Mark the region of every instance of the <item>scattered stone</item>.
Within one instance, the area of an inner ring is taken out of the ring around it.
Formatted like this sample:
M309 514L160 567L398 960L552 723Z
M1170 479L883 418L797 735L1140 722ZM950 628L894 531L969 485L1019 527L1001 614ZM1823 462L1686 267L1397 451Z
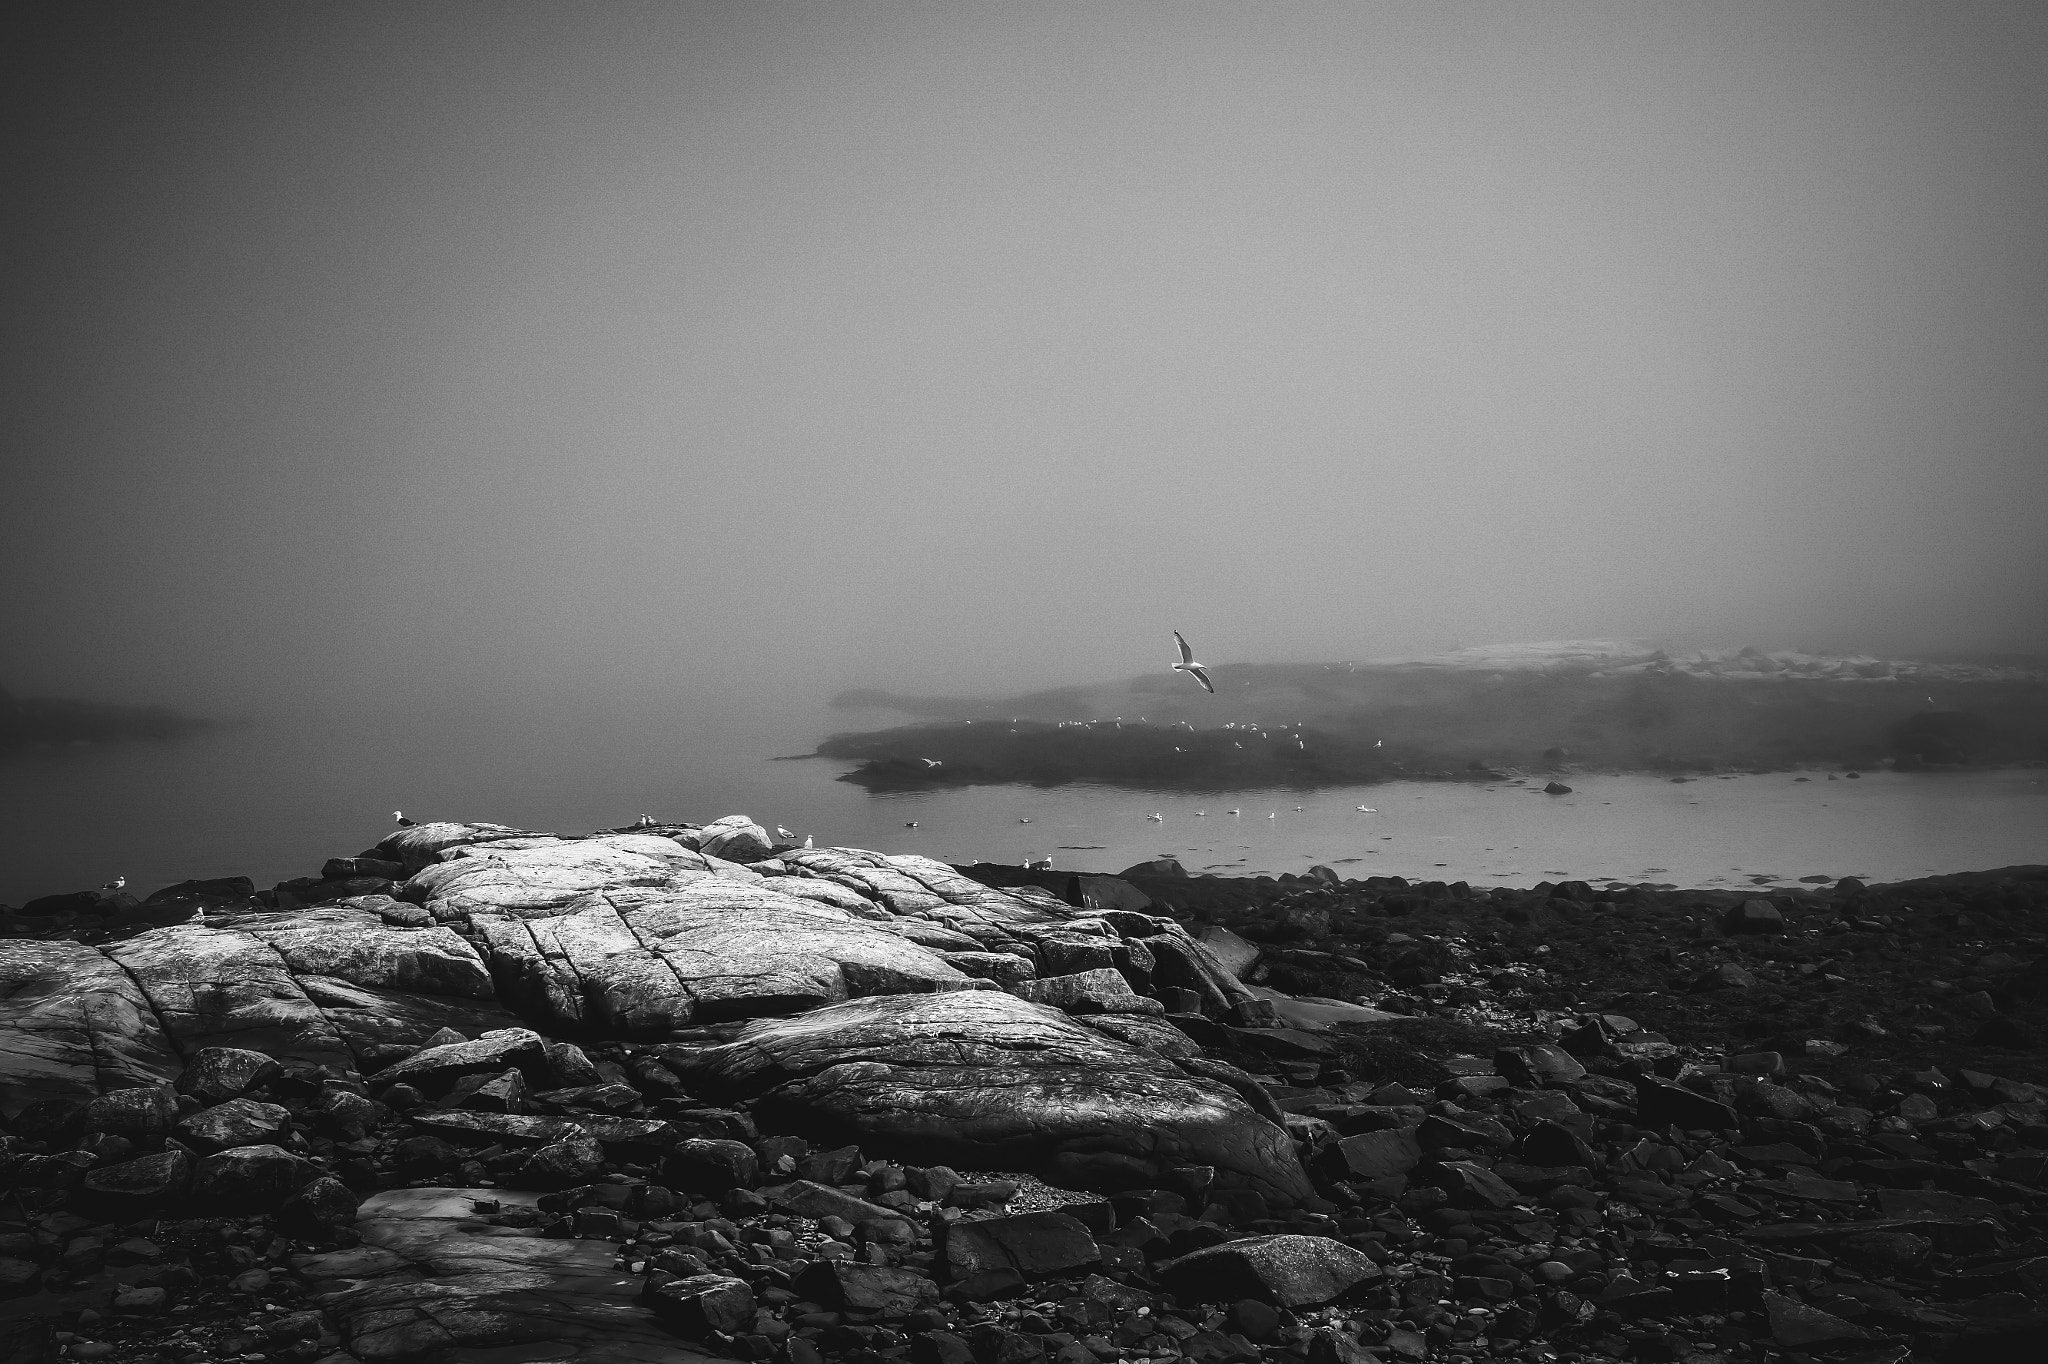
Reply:
M1196 1251L1158 1266L1160 1281L1174 1290L1207 1299L1255 1298L1291 1309L1329 1302L1360 1283L1383 1275L1379 1266L1363 1252L1327 1237L1291 1234L1272 1234L1240 1239Z

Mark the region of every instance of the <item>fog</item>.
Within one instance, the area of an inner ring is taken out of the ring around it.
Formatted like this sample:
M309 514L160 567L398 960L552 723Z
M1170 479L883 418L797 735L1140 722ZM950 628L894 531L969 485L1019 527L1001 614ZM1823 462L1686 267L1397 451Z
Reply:
M2035 4L1193 5L413 4L46 5L10 42L6 460L0 468L0 683L18 692L174 703L210 713L657 704L710 724L863 686L932 692L1015 690L1163 670L1178 627L1210 662L1360 658L1509 640L1640 634L1683 642L1887 650L2039 648L2048 620L2048 272L2038 234L2048 215L2048 11Z

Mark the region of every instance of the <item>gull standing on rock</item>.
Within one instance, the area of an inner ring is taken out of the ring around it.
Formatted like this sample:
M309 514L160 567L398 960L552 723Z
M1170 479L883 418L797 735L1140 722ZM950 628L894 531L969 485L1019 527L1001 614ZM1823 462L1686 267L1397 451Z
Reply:
M400 827L414 827L415 821L408 819L403 815L402 811L394 810L393 815L395 824Z
M1195 661L1191 648L1177 629L1174 633L1182 660L1174 665L1174 670L1188 672L1210 693L1214 694L1216 690L1203 665Z

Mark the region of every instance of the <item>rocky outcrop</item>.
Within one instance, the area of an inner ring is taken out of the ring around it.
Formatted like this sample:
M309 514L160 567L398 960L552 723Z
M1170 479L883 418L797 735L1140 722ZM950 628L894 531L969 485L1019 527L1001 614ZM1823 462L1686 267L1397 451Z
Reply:
M509 1115L530 1113L538 1095L604 1082L563 1066L529 1025L555 1037L663 1042L683 1031L753 1022L725 1047L673 1046L667 1093L681 1100L700 1088L786 1117L792 1127L967 1156L978 1150L1103 1186L1160 1178L1173 1165L1209 1166L1284 1203L1309 1192L1288 1136L1229 1083L1174 1059L1174 1045L1137 1046L1068 1016L1156 1017L1166 1007L1149 993L1170 980L1176 1002L1231 1017L1245 990L1173 921L1126 910L1081 911L1044 896L991 889L933 860L844 849L773 849L752 821L736 817L699 828L639 829L575 839L492 824L446 822L403 827L361 856L329 860L333 899L287 910L216 904L213 915L93 948L60 940L0 947L11 984L7 1103L85 1098L178 1075L184 1057L262 1056L308 1083L422 1094L434 1102ZM192 1119L190 1137L205 1150L237 1149L283 1130L268 1105ZM394 894L354 892L365 868L409 872ZM318 895L318 883L291 882L294 899Z
M61 1323L68 1357L398 1361L910 1359L911 1364L1096 1364L1113 1357L1243 1364L1567 1353L1657 1360L1848 1349L1860 1358L2019 1359L2038 1343L2048 1106L2027 1046L2048 1017L2037 952L2048 874L2037 869L1885 887L1724 897L1561 885L1517 893L1372 882L1187 882L1238 935L1213 940L1265 986L1259 998L1176 921L1137 908L988 890L921 859L791 848L740 867L713 866L681 825L582 840L465 824L289 884L302 912L218 901L207 919L96 948L59 940L1 943L0 1282L12 1361L40 1358ZM627 881L543 905L530 890L591 866L627 866ZM425 871L496 854L524 867L512 880L445 881ZM354 886L404 857L420 864L395 896ZM1271 986L1382 1005L1294 999Z

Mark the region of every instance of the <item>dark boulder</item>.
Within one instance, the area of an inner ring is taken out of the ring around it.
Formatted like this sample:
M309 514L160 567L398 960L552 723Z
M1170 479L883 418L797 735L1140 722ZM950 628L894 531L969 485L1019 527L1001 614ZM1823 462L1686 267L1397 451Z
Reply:
M256 1144L226 1149L201 1160L194 1175L192 1193L199 1205L227 1212L271 1212L323 1173L315 1164L274 1144Z
M1058 1211L1042 1211L977 1220L943 1220L934 1227L935 1272L942 1282L955 1286L962 1295L973 1298L1009 1295L1030 1281L1083 1268L1100 1260L1100 1249L1087 1227L1074 1217Z
M178 1092L198 1099L202 1104L213 1105L238 1098L282 1073L277 1061L267 1053L234 1047L204 1047L193 1053L174 1085Z
M1199 1250L1158 1266L1159 1281L1175 1292L1209 1301L1251 1298L1289 1308L1300 1308L1330 1302L1362 1282L1379 1278L1383 1271L1366 1253L1325 1236L1278 1234L1243 1238Z

